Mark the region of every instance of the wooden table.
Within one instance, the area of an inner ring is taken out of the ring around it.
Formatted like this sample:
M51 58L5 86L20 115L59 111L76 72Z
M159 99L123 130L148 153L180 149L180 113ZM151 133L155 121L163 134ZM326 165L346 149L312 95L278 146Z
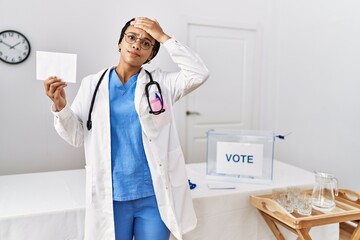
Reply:
M250 196L250 204L257 208L271 230L278 240L285 240L277 225L278 223L298 235L298 239L305 240L311 240L309 232L312 227L335 223L354 223L353 228L353 232L351 236L351 240L360 240L360 226L359 222L360 218L360 196L359 194L349 190L341 189L335 200L336 206L331 212L322 212L312 209L312 214L309 216L303 216L295 212L290 214L281 206L273 200L271 198L271 194L252 196Z

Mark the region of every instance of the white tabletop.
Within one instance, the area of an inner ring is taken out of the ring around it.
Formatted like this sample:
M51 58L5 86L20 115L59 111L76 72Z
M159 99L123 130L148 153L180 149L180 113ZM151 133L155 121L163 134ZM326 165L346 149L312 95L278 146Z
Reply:
M0 239L13 240L26 240L30 239L43 240L79 240L83 239L85 195L85 170L75 170L0 176ZM249 195L271 192L271 188L283 187L291 185L300 186L311 186L314 182L314 174L299 168L280 162L275 160L274 167L274 178L272 184L258 184L223 182L215 182L221 185L229 184L236 187L235 189L210 190L206 184L214 182L206 178L206 163L187 165L188 178L198 186L192 192L195 210L198 218L197 228L184 236L184 240L234 240L238 239L259 240L266 240L275 239L255 208L249 204ZM324 228L315 229L309 233L317 235L316 239L337 239L339 227L330 225ZM286 239L296 239L291 236L289 237L285 232Z
M237 180L219 181L214 180L206 176L206 163L187 164L187 170L188 176L192 183L196 183L197 187L191 192L194 199L205 197L209 197L237 193L246 193L250 192L256 194L257 192L262 193L271 192L273 188L281 188L289 186L305 186L310 187L315 183L315 178L313 173L303 169L278 161L274 161L274 169L272 182L264 184L258 184L237 182ZM214 185L228 187L235 187L235 189L221 189L219 190L209 189L208 185Z
M85 196L85 170L71 170L67 171L61 171L0 176L0 240L26 240L30 239L45 240L79 240L83 239L84 216Z

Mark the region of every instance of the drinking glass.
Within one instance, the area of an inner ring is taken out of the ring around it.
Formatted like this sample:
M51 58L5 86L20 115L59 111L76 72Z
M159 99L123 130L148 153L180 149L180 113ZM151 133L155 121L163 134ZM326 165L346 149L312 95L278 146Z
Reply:
M299 198L299 203L298 208L297 210L299 214L307 216L311 215L312 209L312 200L311 195L305 192L301 194Z

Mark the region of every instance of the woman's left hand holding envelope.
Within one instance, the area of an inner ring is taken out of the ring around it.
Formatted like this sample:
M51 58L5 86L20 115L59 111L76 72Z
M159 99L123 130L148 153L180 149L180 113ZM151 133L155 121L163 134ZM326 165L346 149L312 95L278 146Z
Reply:
M61 79L60 79L55 76L50 76L52 77L49 77L44 81L44 85L46 94L53 102L57 111L61 111L66 105L67 103L66 96L64 88L67 86L67 82L62 82Z

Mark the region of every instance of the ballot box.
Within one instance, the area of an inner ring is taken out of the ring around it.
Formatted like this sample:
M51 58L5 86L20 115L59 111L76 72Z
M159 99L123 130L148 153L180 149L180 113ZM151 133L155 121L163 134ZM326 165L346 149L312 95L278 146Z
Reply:
M269 131L244 130L234 129L212 129L207 132L207 178L216 180L233 181L256 183L262 183L266 184L272 182L273 174L274 148L276 135Z

